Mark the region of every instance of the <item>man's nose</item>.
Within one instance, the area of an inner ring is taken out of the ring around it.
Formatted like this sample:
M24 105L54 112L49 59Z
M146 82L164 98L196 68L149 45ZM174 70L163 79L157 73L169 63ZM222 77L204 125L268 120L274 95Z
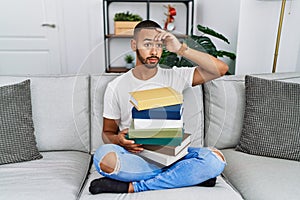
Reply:
M152 54L150 55L157 55L157 49L154 45L151 49L150 53Z

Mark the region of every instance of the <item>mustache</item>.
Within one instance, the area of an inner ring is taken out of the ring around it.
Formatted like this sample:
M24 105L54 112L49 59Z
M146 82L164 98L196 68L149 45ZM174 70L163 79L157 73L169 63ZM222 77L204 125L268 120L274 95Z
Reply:
M151 56L146 58L147 59L153 59L151 58L159 59L159 57L155 56Z

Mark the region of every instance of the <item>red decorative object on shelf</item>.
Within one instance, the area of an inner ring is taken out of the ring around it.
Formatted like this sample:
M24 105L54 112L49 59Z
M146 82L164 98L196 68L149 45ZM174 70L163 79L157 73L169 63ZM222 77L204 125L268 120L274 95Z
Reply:
M169 31L173 31L175 29L175 25L174 20L175 22L174 16L176 16L176 9L170 5L166 6L163 7L166 7L168 9L168 13L166 13L164 14L168 17L167 18L164 25L164 29Z

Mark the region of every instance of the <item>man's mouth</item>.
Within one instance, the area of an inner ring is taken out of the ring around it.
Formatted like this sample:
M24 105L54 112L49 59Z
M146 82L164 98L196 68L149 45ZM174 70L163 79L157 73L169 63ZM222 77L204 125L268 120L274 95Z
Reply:
M151 63L157 63L159 59L158 57L151 57L146 59Z

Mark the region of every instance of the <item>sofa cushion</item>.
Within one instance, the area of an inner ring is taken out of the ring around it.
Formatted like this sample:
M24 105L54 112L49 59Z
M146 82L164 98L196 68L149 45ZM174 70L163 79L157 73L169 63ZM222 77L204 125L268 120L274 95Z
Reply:
M103 118L102 113L103 115L103 109L104 95L106 88L107 84L119 75L120 74L109 73L108 74L98 75L92 75L91 78L91 88L90 86L91 92L90 91L91 98L90 96L91 102L91 152L93 153L97 150L99 146L103 144L102 137L102 132Z
M30 88L30 80L27 80L20 83L0 87L0 154L0 164L4 164L18 162L33 160L42 158L42 156L39 152L37 148L34 133L34 127L32 117L31 97Z
M191 146L199 147L203 146L204 140L203 142L204 126L203 107L202 86L197 86L195 87L186 89L183 94L184 95L183 112L183 116L185 131L188 133L192 133L191 139L192 141ZM92 152L94 153L99 146L103 144L102 137L102 130L103 116L102 118L103 110L104 93L108 83L115 78L121 74L110 74L94 75L91 76L91 130Z
M201 85L197 86L184 90L183 95L184 99L183 106L183 113L182 115L184 124L184 128L186 133L191 133L191 146L194 147L203 147L204 143L204 118L203 97L203 90Z
M246 76L245 80L246 94L246 103L243 127L240 141L236 149L236 150L251 154L267 156L295 160L300 161L300 148L299 144L300 138L300 117L299 113L300 109L300 84L283 82L274 80L268 80L250 76Z
M0 166L0 193L1 199L43 200L63 199L64 200L75 200L79 194L89 169L90 160L91 156L87 153L75 151L60 151L55 152L42 152L43 159L34 161L10 164Z
M282 159L259 156L248 154L230 149L222 150L227 160L227 165L225 168L224 174L233 186L238 189L238 190L245 199L266 200L299 199L300 193L299 187L300 181L300 162Z
M240 137L242 127L244 111L244 101L245 97L244 90L244 76L236 75L238 76L225 76L221 78L213 80L204 84L204 88L205 128L205 146L214 146L221 149L226 148L234 147L238 144Z
M204 86L205 128L205 146L214 146L221 149L224 148L231 148L236 147L240 139L243 123L245 104L245 95L244 76L240 75L235 75L231 76L224 76L218 79L205 83ZM291 72L293 73L271 73L254 75L257 77L273 80L279 80L287 82L291 82L300 83L300 73Z
M192 200L204 199L217 200L221 199L240 200L242 199L239 193L236 191L229 185L226 182L221 176L217 177L216 187L201 187L197 186L193 187L188 187L173 189L160 190L140 192L139 193L123 194L104 193L102 194L92 195L88 190L91 181L101 177L95 169L96 168L92 167L88 179L80 197L80 200L86 200L109 199L132 200L156 200L154 199L161 200L173 200L177 199Z
M0 76L0 86L7 85L30 79L31 83L32 111L37 144L39 151L64 150L75 150L87 152L89 151L89 81L89 77L87 76L76 75L64 76L51 76Z

